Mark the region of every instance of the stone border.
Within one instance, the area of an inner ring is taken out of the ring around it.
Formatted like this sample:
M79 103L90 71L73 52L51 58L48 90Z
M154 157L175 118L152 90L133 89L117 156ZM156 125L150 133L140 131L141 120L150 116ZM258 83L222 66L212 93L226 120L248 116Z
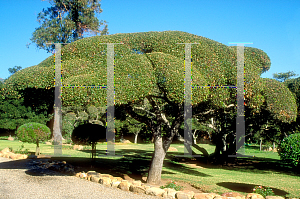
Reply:
M221 195L213 193L195 193L192 191L182 190L184 191L177 191L171 188L162 189L156 186L148 185L139 181L141 180L135 181L127 181L120 177L115 177L109 174L102 174L95 171L88 171L87 173L83 172L76 173L75 176L86 180L101 184L108 187L118 188L124 191L130 191L136 193L140 193L149 195L156 196L166 199L227 199L265 199L262 195L254 193L249 193L245 196L242 196L241 194L233 192L228 192ZM30 156L19 154L15 154L10 152L9 148L4 148L0 153L0 157L10 158L14 160L32 158L36 158L36 156ZM266 199L285 199L285 198L278 196L267 196ZM63 164L66 164L65 160ZM297 199L296 197L291 199Z
M104 185L109 187L118 188L124 191L130 191L136 193L140 193L154 196L158 196L165 199L224 199L265 199L262 195L254 193L250 193L243 197L241 194L232 192L225 193L221 195L213 193L195 193L192 191L177 191L173 189L169 188L162 189L156 186L148 185L143 183L139 180L135 181L130 181L124 180L120 177L114 177L109 174L102 174L95 171L88 171L87 173L83 172L76 173L76 177ZM267 196L266 199L284 199L283 197L277 196Z

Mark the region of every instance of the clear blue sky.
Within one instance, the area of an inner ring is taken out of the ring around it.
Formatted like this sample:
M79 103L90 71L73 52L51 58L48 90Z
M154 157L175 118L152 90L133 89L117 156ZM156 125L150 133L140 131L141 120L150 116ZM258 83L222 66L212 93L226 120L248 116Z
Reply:
M300 76L300 0L294 0L285 1L281 0L198 0L154 0L150 1L140 0L101 0L101 7L103 11L97 18L108 21L109 34L155 31L177 30L186 32L205 37L217 41L226 45L230 42L253 42L253 45L245 45L261 49L266 52L269 56L271 60L271 69L261 76L271 78L273 73L293 71ZM34 44L30 45L30 49L26 48L26 44L29 43L35 28L39 27L37 20L37 15L44 8L50 7L49 1L33 0L17 0L9 1L1 0L0 8L1 26L0 36L2 45L0 49L0 78L8 78L10 75L7 69L16 66L21 66L23 69L38 64L51 55L43 50L38 50Z

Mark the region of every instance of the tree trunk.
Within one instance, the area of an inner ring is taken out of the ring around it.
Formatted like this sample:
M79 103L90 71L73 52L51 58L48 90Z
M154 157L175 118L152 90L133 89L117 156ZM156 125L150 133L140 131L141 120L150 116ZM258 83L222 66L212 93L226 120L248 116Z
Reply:
M138 133L135 133L135 136L134 143L137 144L137 141Z
M194 144L197 144L197 140L196 142L197 137L195 136L197 131L196 128L193 134L193 138Z
M93 142L92 145L92 159L93 161L96 155L96 148L97 142Z
M126 106L125 107L128 114L135 119L145 124L150 127L153 134L154 140L154 151L151 162L150 168L148 174L147 183L156 184L160 184L161 180L161 175L163 164L164 159L167 151L172 141L174 136L177 132L185 117L179 111L183 109L182 106L178 106L178 112L174 120L171 125L163 113L161 113L156 104L150 97L146 99L148 99L155 110L157 118L154 120L140 115L135 113L130 105ZM164 122L168 129L168 134L164 137L164 141L162 140L161 131L161 127ZM156 121L156 123L153 122Z
M260 152L262 149L262 138L260 138Z
M40 155L39 141L38 139L36 143L37 144L36 149L36 153L35 154L36 156Z
M148 175L147 182L147 183L154 184L160 184L161 180L161 175L163 164L164 159L166 154L166 151L164 151L163 146L162 138L161 136L157 136L154 141L154 151L152 159L151 164Z
M275 142L273 142L273 150L275 150Z
M226 146L226 140L227 134L223 134L222 139L222 154L227 151L225 150L227 149Z
M135 136L134 143L137 144L137 141L138 135L140 131L139 129L135 134L134 132Z
M171 128L169 128L169 133L164 137L164 141L162 140L161 133L161 124L156 125L152 130L154 137L154 152L152 158L151 164L148 175L147 182L147 183L159 185L161 181L161 175L163 164L164 159L172 141L174 136L177 133L181 123L182 123L183 117L181 116L174 120Z

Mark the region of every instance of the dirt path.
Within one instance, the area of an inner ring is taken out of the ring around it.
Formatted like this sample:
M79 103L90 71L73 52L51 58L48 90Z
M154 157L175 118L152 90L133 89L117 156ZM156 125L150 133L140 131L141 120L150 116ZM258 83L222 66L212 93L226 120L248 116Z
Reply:
M28 159L24 160L11 160L6 158L0 157L0 199L27 199L38 198L44 199L63 198L68 199L81 198L122 199L126 198L139 199L154 199L159 197L155 197L143 194L136 194L131 192L121 191L123 190L103 186L103 185L78 178L74 176L68 176L54 171L48 170L30 169L29 164L32 160Z

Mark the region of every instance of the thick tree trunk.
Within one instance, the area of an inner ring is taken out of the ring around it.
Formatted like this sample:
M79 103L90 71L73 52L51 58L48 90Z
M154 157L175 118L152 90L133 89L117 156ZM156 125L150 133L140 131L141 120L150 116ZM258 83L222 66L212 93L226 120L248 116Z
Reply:
M155 110L156 119L149 118L135 113L130 105L125 106L127 113L136 120L146 124L146 125L150 127L153 134L154 140L154 152L152 158L151 165L148 174L147 183L156 184L160 184L161 180L161 175L163 164L164 159L167 151L172 141L174 136L178 131L179 128L183 121L184 117L179 111L183 109L182 106L177 107L177 114L174 120L171 125L164 114L160 112L156 104L150 96L148 99ZM167 126L169 132L167 134L164 138L164 142L162 139L161 132L161 127L163 123Z
M164 138L164 140L162 140L161 133L161 124L156 125L152 130L154 137L154 152L152 158L151 164L148 175L147 182L147 183L159 185L161 181L161 175L163 164L164 159L172 141L175 134L177 133L181 123L182 123L183 118L182 116L177 118L173 121L173 122L172 126L169 125L170 134L169 132Z
M160 184L161 180L161 175L163 164L164 159L166 154L166 150L165 152L163 146L162 137L160 136L154 140L154 151L152 159L151 164L148 175L147 182L147 183L154 184Z

